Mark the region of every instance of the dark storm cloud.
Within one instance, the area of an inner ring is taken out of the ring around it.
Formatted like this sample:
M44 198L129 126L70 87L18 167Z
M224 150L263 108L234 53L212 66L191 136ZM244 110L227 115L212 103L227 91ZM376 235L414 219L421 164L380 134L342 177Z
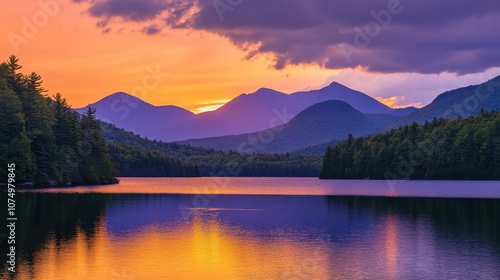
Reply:
M146 20L158 16L162 11L168 7L168 5L165 1L159 0L108 0L104 1L94 1L88 12L93 16L98 17L112 17L116 16L121 17L126 20L139 21Z
M406 0L353 0L347 1L333 0L142 0L103 0L93 2L89 10L91 15L101 18L118 17L130 21L160 20L171 28L183 28L208 31L228 38L231 42L247 51L247 58L262 54L271 54L275 57L274 66L279 69L291 64L315 64L328 68L351 68L360 66L371 71L386 72L411 72L426 73L455 72L461 74L479 72L491 67L500 66L500 37L497 29L500 25L500 2L493 0L472 1L468 0L416 1Z

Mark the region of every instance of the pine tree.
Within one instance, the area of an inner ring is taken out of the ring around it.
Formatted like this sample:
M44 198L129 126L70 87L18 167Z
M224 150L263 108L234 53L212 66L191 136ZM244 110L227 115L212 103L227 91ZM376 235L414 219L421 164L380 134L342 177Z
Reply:
M384 179L386 173L395 174L394 178L429 179L500 179L500 112L488 112L484 110L479 115L465 119L459 117L452 121L448 120L436 119L421 126L414 124L366 138L355 138L350 137L344 142L336 146L328 148L323 163L321 178L361 178Z
M80 121L82 145L85 149L82 155L81 173L85 182L89 184L96 184L100 182L109 183L115 181L114 177L116 172L110 158L109 149L108 145L106 142L100 126L95 116L96 110L89 105L86 112L82 117Z
M26 135L24 115L22 110L22 106L21 102L14 92L7 86L8 67L5 63L0 66L0 156L0 177L6 178L6 168L7 164L13 163L17 165L16 172L18 179L24 180L28 180L33 177L36 172L36 166L33 160L33 155L30 148L30 141Z
M57 175L59 183L64 184L81 183L83 179L79 173L77 167L81 162L81 158L78 153L78 146L80 134L79 119L79 114L73 111L61 94L57 93L53 98L55 98L51 105L55 116L55 123L53 129L57 151L56 164L58 173Z
M17 57L11 55L8 61L0 65L0 164L4 165L8 162L15 162L17 177L32 182L39 186L58 184L88 184L111 183L116 182L115 176L115 164L111 163L108 147L98 122L95 118L95 110L89 108L90 113L80 118L78 113L74 112L60 94L56 94L53 100L46 96L41 76L33 72L27 76L17 72L22 68ZM6 168L1 168L0 175L4 173Z

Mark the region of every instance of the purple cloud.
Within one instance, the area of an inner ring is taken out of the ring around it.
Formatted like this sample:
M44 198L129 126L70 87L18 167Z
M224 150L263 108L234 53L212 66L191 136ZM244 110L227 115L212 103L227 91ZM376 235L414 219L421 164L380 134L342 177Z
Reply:
M492 67L500 66L500 38L495 27L500 26L500 4L495 0L470 1L466 0L419 1L403 0L342 1L338 0L251 0L176 0L101 0L92 2L89 12L93 16L103 19L115 17L130 21L161 20L169 28L182 28L208 31L228 38L231 42L247 52L247 58L264 54L274 56L273 67L280 69L292 64L314 64L327 68L352 68L361 67L369 71L386 73L405 72L430 73L452 72L462 74L481 72Z
M140 31L148 35L154 35L159 33L160 31L161 33L161 28L154 24L147 26Z
M143 0L139 1L135 0L107 0L103 1L94 1L88 11L92 16L99 17L120 17L126 20L139 21L147 20L158 16L162 11L168 7L168 2L161 0Z

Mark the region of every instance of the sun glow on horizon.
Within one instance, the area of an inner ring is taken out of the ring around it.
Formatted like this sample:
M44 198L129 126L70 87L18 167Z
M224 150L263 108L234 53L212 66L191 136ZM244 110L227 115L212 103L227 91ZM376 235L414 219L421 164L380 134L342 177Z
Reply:
M276 70L269 66L272 60L264 56L256 57L250 60L245 59L245 51L228 42L227 38L210 33L181 30L168 30L157 36L149 36L137 31L135 25L122 22L122 28L106 32L96 27L96 19L84 14L85 6L68 3L42 26L37 27L37 32L21 44L14 46L8 39L0 41L0 61L5 61L11 53L18 57L23 68L19 71L26 74L35 71L42 76L50 97L59 91L73 108L80 108L101 99L110 94L121 91L140 97L146 102L157 106L166 104L178 106L196 113L214 110L223 105L218 101L229 100L244 92L252 92L261 87L267 87L286 92L294 92L309 86L320 85L336 71L312 66L292 66L282 70ZM27 0L18 5L4 1L0 3L0 9L9 11L3 20L13 24L0 26L0 33L5 34L13 33L22 35L24 24L22 18L32 19L41 9L36 3ZM61 41L64 37L64 44L54 44ZM159 69L163 75L154 74Z
M208 112L217 110L218 109L223 106L230 101L231 101L231 99L228 99L224 100L217 100L215 101L202 103L193 109L189 110L196 114Z
M413 107L420 108L424 106L422 103L403 103L406 98L405 96L393 96L391 97L386 98L380 97L375 97L376 100L391 108L397 109L409 107Z

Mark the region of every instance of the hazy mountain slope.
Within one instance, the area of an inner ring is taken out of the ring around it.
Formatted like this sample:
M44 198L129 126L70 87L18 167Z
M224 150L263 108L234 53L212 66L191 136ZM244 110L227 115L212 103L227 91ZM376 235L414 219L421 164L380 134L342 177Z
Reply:
M412 113L393 126L396 127L414 122L422 124L427 120L430 121L435 117L454 118L460 115L463 117L467 117L479 114L482 109L489 110L500 110L500 76L499 76L480 85L470 86L449 91L440 95L432 102L428 105Z
M393 110L392 114L398 114L396 115L406 116L418 110L418 108L414 107L408 107L404 108L398 108Z
M350 133L356 136L361 136L377 132L384 129L392 123L398 121L400 117L396 115L382 114L363 114L345 102L337 100L331 100L316 104L303 111L295 117L287 124L277 127L260 131L255 133L181 141L179 143L200 147L211 148L218 150L230 150L247 153L258 152L285 152L294 151L303 148L346 138Z
M115 124L116 126L152 139L165 139L169 138L168 132L171 131L171 127L178 123L189 119L195 116L193 113L177 106L154 106L145 102L138 98L122 92L118 92L90 105L97 109L96 115L99 120ZM77 112L82 113L86 108L76 109Z
M357 110L363 113L374 113L401 114L409 113L411 109L392 109L372 98L360 92L356 91L337 83L333 83L323 89L286 94L270 89L262 88L252 94L241 94L217 110L196 115L184 109L174 106L154 106L134 97L124 93L115 93L91 105L97 108L97 117L104 121L112 123L122 128L152 139L171 141L250 133L285 124L302 111L315 104L329 100L339 100L347 102Z
M214 136L232 135L258 131L284 124L305 109L315 104L329 100L341 100L347 102L356 109L364 113L392 113L397 111L358 91L353 90L337 83L334 83L322 89L304 92L298 92L289 95L269 89L263 88L251 94L243 94L239 96L215 111L201 114L181 124L174 128L176 136L174 140L203 138Z
M383 104L371 97L361 92L354 90L336 82L332 82L329 86L316 90L295 93L291 94L291 98L298 104L303 104L304 109L314 104L329 100L338 100L343 101L351 105L355 109L363 113L391 113L395 110Z
M295 115L303 108L290 104L288 95L271 89L262 88L251 94L242 94L218 109L214 111L198 114L195 117L176 126L172 129L176 136L167 140L176 140L245 133L258 131L262 129L280 125L289 121L291 117L282 117L291 114Z

